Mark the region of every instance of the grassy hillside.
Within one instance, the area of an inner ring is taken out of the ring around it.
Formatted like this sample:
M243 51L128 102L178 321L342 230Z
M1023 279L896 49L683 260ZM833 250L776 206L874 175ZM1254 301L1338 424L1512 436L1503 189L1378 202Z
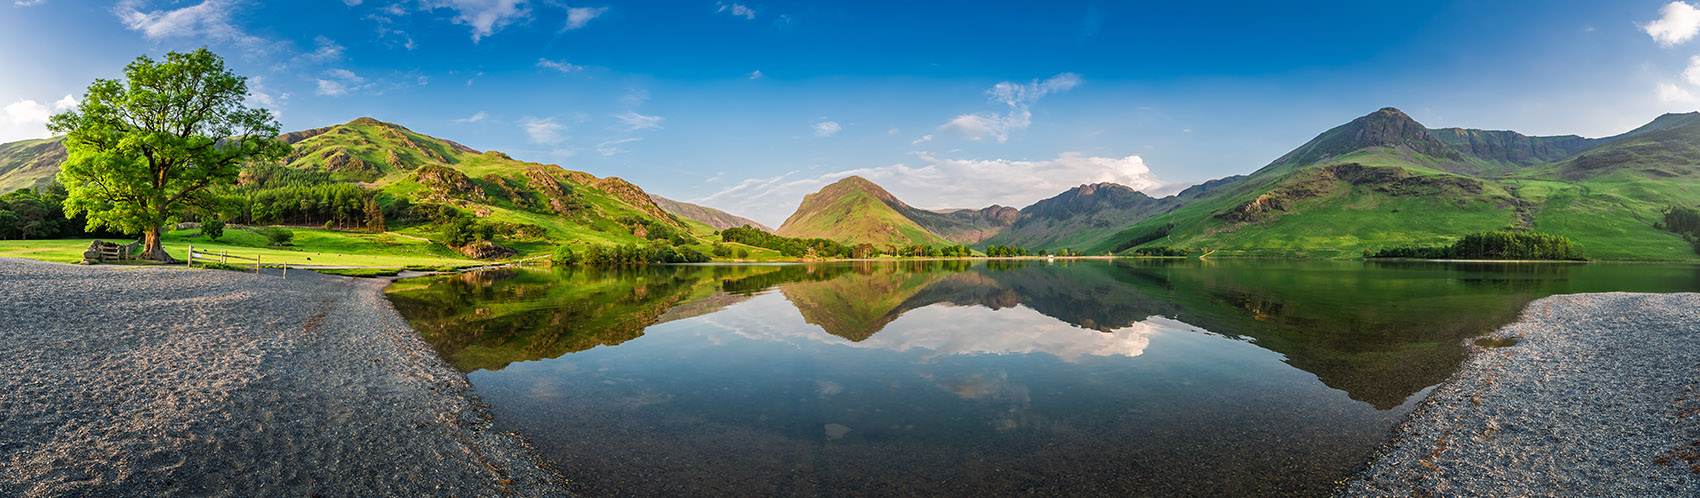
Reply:
M7 192L51 182L58 171L59 164L65 160L67 155L62 136L48 139L30 140L0 144L0 193Z
M1563 137L1534 137L1463 129L1426 135L1410 124L1387 124L1387 119L1402 119L1385 109L1367 118L1375 130L1404 130L1398 134L1364 131L1349 125L1331 130L1221 195L1190 203L1161 218L1139 222L1086 249L1093 254L1114 250L1141 235L1156 233L1173 224L1165 236L1139 245L1192 247L1219 251L1215 255L1330 257L1357 257L1362 251L1404 245L1444 245L1467 233L1491 230L1530 230L1567 236L1582 244L1589 258L1608 260L1696 260L1689 243L1654 226L1665 206L1700 204L1700 121L1679 115L1666 116L1645 127L1620 136L1581 142ZM1434 152L1431 137L1477 137L1467 149ZM1594 145L1557 162L1536 162L1585 145ZM1369 141L1344 140L1339 137L1371 137Z
M857 176L852 176L829 185L818 192L806 196L797 210L780 227L775 233L782 236L796 238L825 238L848 244L867 243L877 245L950 245L949 241L930 232L892 207L887 201L896 199L873 183Z
M669 199L651 194L650 199L665 211L687 219L702 223L716 230L735 227L750 226L769 232L775 230L758 222L709 207Z

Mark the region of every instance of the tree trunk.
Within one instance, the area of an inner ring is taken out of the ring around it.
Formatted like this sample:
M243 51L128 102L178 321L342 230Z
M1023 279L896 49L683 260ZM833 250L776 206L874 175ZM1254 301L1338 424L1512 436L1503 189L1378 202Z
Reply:
M168 263L174 263L178 261L173 258L163 249L162 242L161 227L155 226L144 232L143 246L141 252L141 258Z

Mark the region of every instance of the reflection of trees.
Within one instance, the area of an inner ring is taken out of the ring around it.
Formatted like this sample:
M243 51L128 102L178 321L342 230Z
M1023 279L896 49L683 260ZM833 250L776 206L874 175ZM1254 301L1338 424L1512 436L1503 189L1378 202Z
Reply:
M669 309L690 299L715 297L720 279L746 278L756 272L773 271L775 267L677 266L639 265L604 267L565 267L550 269L507 269L407 280L395 283L388 292L389 298L415 329L458 369L467 372L482 369L500 369L513 362L550 358L603 345L615 345L640 336L646 328L666 319L679 319L683 314L668 315ZM719 307L737 301L721 299ZM718 309L699 310L698 315Z
M1529 300L1554 293L1617 290L1666 291L1700 289L1700 271L1674 272L1665 267L1440 263L1123 260L1066 265L1032 261L908 261L809 265L571 267L551 270L499 270L397 282L388 293L398 309L453 364L464 371L501 368L511 362L545 358L631 340L656 323L712 313L764 290L777 288L808 322L854 342L866 340L908 311L936 304L1004 309L1019 304L1071 325L1102 331L1119 330L1159 314L1228 336L1252 338L1258 346L1285 355L1286 361L1355 398L1385 410L1450 374L1467 354L1460 342L1512 321Z

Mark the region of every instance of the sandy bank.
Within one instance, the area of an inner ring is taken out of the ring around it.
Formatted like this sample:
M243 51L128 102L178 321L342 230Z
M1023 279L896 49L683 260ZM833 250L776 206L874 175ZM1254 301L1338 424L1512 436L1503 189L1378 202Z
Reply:
M1349 481L1340 495L1352 497L1411 496L1700 496L1700 415L1700 294L1603 293L1553 296L1530 303L1519 321L1490 334L1494 338L1518 338L1516 346L1480 348L1449 381L1436 389L1396 432L1394 443L1363 473Z
M521 439L489 430L488 413L469 396L470 385L421 341L381 295L382 282L290 271L289 278L223 271L140 268L84 267L0 258L0 457L0 496L153 496L176 495L247 496L541 496L561 494L559 477L539 466Z

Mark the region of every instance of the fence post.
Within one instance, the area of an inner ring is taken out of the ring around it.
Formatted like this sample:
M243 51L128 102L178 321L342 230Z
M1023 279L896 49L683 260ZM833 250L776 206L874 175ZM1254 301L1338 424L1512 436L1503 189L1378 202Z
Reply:
M194 253L194 249L192 243L188 247L188 259L186 265L189 269L193 267Z
M221 251L220 264L227 264L228 252L229 251L225 250Z
M260 255L257 254L254 259L255 263L255 273L259 275L260 269Z

